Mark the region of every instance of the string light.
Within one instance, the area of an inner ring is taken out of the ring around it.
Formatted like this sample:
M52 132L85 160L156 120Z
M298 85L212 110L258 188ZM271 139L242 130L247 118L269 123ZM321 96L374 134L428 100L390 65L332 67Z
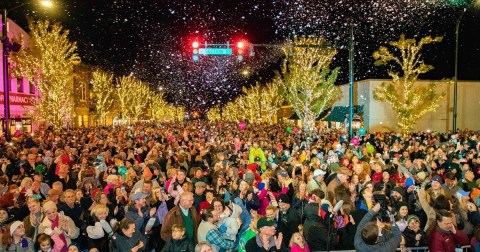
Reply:
M92 75L92 92L95 97L95 105L97 114L100 120L101 124L105 124L105 120L106 116L111 110L113 106L114 102L114 89L112 85L113 74L105 72L100 70L95 70Z
M322 112L332 106L334 102L340 98L342 94L340 89L334 85L339 72L339 67L332 70L329 67L337 50L328 47L324 39L319 37L295 37L291 43L283 48L286 58L283 65L281 74L283 77L281 84L286 99L292 106L295 112L301 120L303 126L306 131L312 130L315 126L315 120Z
M428 112L436 110L439 106L439 101L445 97L446 93L438 93L437 88L440 82L432 82L427 85L420 86L417 81L420 74L426 73L433 69L433 65L428 65L423 62L420 52L425 45L441 42L443 37L435 37L427 36L421 39L418 43L416 39L406 39L404 35L401 35L399 40L390 42L393 51L400 51L399 55L395 55L389 48L382 46L373 55L377 65L397 64L401 69L400 73L390 69L388 73L392 80L381 84L373 92L375 99L390 104L398 119L397 124L400 130L406 133L410 132L418 120L420 118Z
M34 99L36 110L29 113L35 120L44 120L54 126L55 130L61 130L61 128L70 124L74 115L73 88L73 66L80 64L80 58L76 51L77 47L75 42L71 42L68 37L70 32L64 29L60 24L52 24L48 21L29 22L30 36L28 47L22 37L22 50L11 55L13 69L13 73L18 76L25 76L29 81L34 83L39 91L43 96L39 99Z

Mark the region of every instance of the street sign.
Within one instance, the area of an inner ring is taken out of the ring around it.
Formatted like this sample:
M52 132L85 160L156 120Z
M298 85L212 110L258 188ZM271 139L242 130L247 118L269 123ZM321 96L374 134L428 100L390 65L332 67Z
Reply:
M202 55L232 55L233 53L231 48L199 48L199 54Z

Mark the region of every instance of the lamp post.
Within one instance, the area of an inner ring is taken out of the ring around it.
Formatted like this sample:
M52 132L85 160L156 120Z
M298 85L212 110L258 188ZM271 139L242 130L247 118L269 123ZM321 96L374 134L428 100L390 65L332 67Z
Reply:
M6 141L10 141L10 123L9 121L10 117L9 94L10 84L10 80L8 72L8 58L10 43L8 39L7 28L8 27L7 22L7 9L3 9L2 14L2 35L1 39L2 45L2 65L4 97L4 124L5 122L4 130L4 134Z
M463 16L466 11L465 7L457 19L456 24L456 28L455 32L456 36L455 45L455 56L454 77L454 101L453 120L453 132L456 132L457 127L458 101L458 57L459 37L459 33L460 23Z
M354 57L354 36L353 23L351 26L351 33L349 49L349 128L349 139L351 140L353 137L353 130L352 126L353 114L353 89L354 75L354 71L353 66L354 68L354 61L353 63Z
M2 45L2 73L3 77L4 99L4 124L5 122L4 134L6 141L10 141L10 104L9 100L10 86L10 80L8 70L8 56L10 51L18 51L20 48L18 44L11 43L8 37L8 20L7 16L9 11L12 11L30 3L26 2L8 10L3 8L2 13L2 35L1 39ZM39 2L43 6L48 8L52 7L52 2L48 0L43 0Z

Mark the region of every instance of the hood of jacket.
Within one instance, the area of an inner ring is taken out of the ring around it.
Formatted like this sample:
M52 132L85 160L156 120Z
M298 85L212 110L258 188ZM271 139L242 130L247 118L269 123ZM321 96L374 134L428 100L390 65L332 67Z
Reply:
M321 221L322 219L320 215L319 217L319 204L317 203L309 203L305 206L304 213L304 214L307 220L314 221Z

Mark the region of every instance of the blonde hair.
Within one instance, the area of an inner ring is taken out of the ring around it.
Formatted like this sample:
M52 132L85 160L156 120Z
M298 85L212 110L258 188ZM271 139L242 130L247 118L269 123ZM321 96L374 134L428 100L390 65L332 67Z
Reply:
M33 180L29 177L25 177L21 182L21 186L19 187L24 188L25 188L25 186L27 182L31 182L31 184L33 184Z
M108 175L107 180L106 178L107 183L110 183L108 184L112 183L113 180L118 179L117 175L115 175L111 174L113 175Z
M304 200L306 198L308 189L307 185L304 181L300 181L298 184L298 185L295 191L295 197L296 197L301 200ZM300 195L300 187L301 185L305 185L305 191L303 195Z
M258 220L263 216L258 214L253 218L252 218L251 222L252 226L251 225L252 231L253 231L257 232L258 228L257 230L257 224Z
M295 240L295 235L297 235L297 234L301 236L299 237L301 237L304 244L303 245L307 244L306 243L305 239L304 238L300 232L295 232L294 235L293 233L289 242L289 247L291 248L293 244L297 244L297 245L299 244L295 243L294 238Z
M105 206L100 204L96 204L91 210L91 215L97 217L99 216L97 215L103 212L105 212L108 216L109 209Z

